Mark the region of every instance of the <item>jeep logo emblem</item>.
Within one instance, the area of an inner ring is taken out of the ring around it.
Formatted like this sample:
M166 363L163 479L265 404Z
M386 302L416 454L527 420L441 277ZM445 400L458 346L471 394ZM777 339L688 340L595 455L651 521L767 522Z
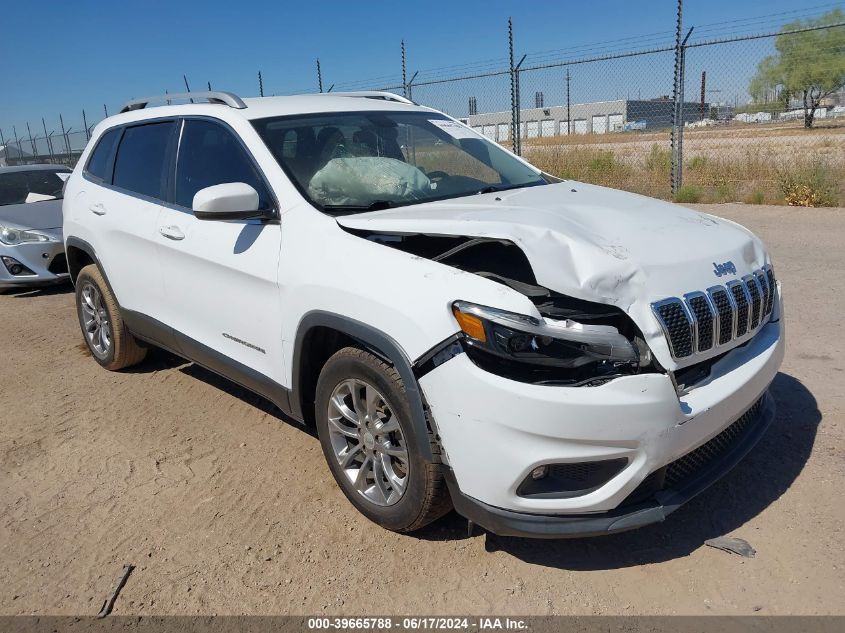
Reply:
M713 273L718 277L729 274L737 275L737 269L732 261L728 261L720 264L713 263L714 268Z

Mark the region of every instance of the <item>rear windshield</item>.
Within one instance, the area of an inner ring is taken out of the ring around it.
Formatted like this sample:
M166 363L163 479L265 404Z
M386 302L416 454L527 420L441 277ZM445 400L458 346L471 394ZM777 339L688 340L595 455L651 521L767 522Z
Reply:
M271 118L255 121L254 125L273 155L297 187L317 208L334 215L454 198L509 189L547 184L539 172L465 126L434 112L367 111Z
M0 206L29 203L35 203L48 200L62 199L62 190L65 178L61 177L57 174L70 175L70 170L66 168L60 168L55 170L36 170L14 171L0 174Z

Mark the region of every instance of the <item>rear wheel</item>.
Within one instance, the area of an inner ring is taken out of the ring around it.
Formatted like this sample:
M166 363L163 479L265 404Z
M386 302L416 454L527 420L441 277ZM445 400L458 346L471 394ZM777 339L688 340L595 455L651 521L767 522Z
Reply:
M449 511L451 504L446 488L439 456L439 447L430 433L421 438L413 431L410 409L402 380L394 368L372 354L357 348L348 347L339 351L328 360L319 377L316 395L316 422L321 445L333 476L350 502L369 519L390 530L407 532L419 529ZM421 442L427 442L435 458L430 461L422 457Z
M91 264L81 270L76 281L76 298L78 317L83 336L88 347L97 362L107 369L114 371L140 363L146 355L147 348L129 332L124 323L113 295L96 265Z

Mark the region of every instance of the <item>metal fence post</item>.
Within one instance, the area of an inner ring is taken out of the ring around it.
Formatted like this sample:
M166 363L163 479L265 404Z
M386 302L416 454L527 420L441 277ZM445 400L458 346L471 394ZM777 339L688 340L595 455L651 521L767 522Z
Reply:
M685 37L681 40L683 24L682 16L683 0L678 0L677 9L676 29L674 53L673 106L673 116L670 136L671 146L671 192L673 197L677 196L682 186L683 138L685 61L684 56L686 43L692 31L692 27Z
M70 151L69 141L65 127L64 127L62 115L60 113L60 124L62 131L62 135L64 139L66 151L69 157Z
M42 117L42 125L44 130L45 136L45 143L46 141L48 151L50 156L51 162L54 160L53 147L52 149L51 139L50 139L47 131L46 124L44 117Z
M416 71L408 82L406 86L406 98L413 101L412 94L412 85L419 72L420 71Z
M516 74L514 64L513 39L512 18L508 17L508 36L509 58L509 64L511 88L511 131L512 149L514 153L519 154L519 144L517 104Z
M82 111L84 127L85 127L86 141L90 141L90 130L87 123L87 119L85 110L83 109Z
M409 99L408 90L408 85L406 73L406 50L404 40L401 40L401 56L402 74L403 96Z

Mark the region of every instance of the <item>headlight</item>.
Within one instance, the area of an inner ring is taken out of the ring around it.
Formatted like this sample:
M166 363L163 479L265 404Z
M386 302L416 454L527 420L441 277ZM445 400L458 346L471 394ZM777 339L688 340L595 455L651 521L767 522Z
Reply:
M46 242L51 241L48 236L35 232L0 226L0 242L9 245L15 245L30 242Z
M614 327L603 325L587 325L570 320L555 321L514 313L457 300L453 305L453 313L465 336L465 346L470 357L475 363L492 372L522 381L540 383L575 384L601 377L636 372L640 365L640 354L637 347Z

